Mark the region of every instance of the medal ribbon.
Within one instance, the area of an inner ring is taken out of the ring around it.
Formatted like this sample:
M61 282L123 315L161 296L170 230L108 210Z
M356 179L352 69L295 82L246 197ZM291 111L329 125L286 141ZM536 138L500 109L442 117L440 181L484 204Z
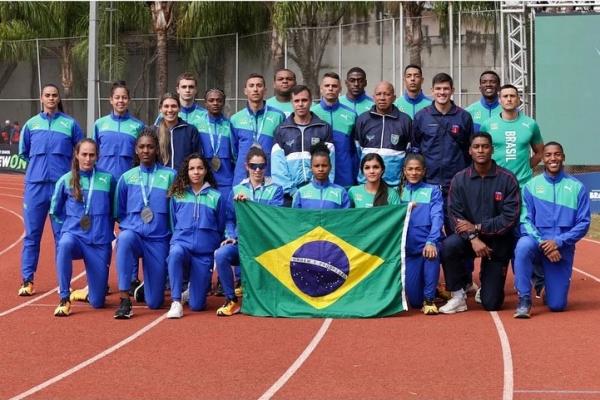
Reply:
M144 205L146 207L148 206L149 200L148 196L149 196L153 188L154 179L154 175L157 170L157 165L155 162L154 168L149 178L149 186L148 193L146 193L144 181L143 183L143 176L141 170L141 166L139 171L140 185L141 188Z
M92 173L91 180L89 186L88 192L84 208L84 215L88 215L91 202L92 195L94 190L95 172L95 168L93 168Z
M258 139L263 130L264 124L264 122L266 118L268 110L268 106L265 102L264 112L260 123L260 126L256 125L259 118L254 117L254 124L253 137L254 143L258 143Z
M220 140L222 135L219 131L217 124L217 122L211 123L210 121L210 117L207 113L207 119L209 126L209 134L211 142L211 147L213 151L213 157L217 157L218 159L218 152L221 144ZM215 133L211 132L211 127L214 126L214 132ZM216 144L216 148L215 145L215 137L217 142Z

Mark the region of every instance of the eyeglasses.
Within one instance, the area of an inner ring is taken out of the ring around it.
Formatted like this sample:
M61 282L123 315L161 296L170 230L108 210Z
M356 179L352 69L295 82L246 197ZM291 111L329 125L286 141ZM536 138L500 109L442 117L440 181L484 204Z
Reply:
M266 168L267 164L265 163L249 163L248 166L249 169L254 170L258 169L259 170L263 170Z

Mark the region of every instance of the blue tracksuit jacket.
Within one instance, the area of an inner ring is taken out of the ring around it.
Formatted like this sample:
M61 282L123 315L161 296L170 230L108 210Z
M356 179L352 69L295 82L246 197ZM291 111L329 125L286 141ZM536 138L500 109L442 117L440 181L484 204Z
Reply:
M135 150L135 144L138 137L144 127L144 123L130 115L128 112L122 116L117 115L112 112L110 114L99 119L95 122L94 139L98 143L99 155L97 166L98 168L109 172L117 181L126 170L132 169Z
M220 168L216 171L212 171L218 186L219 191L225 195L231 190L234 174L235 163L232 142L232 127L230 121L223 116L213 117L207 113L200 122L199 133L204 156L209 162L215 154L220 160Z
M416 254L421 254L425 245L430 244L438 247L441 242L444 217L442 192L438 186L421 182L416 184L406 183L403 188L401 198L403 203L411 202L417 204L412 208L410 219L406 244L407 253L411 255Z
M64 174L69 171L74 147L84 136L83 132L75 119L61 112L56 112L51 116L42 112L28 120L23 127L19 143L19 156L28 162L25 178L25 183L56 182Z
M259 145L263 150L269 159L270 158L274 135L277 128L285 119L284 114L280 111L273 107L265 104L262 108L255 113L247 106L242 110L238 112L231 117L232 132L232 144L235 154L236 161L233 181L233 185L236 185L245 179L247 175L245 167L246 157L249 150L253 145ZM267 169L264 175L271 176L270 163L267 159Z
M300 188L293 197L292 208L319 209L331 209L350 208L350 201L346 190L341 186L328 182L322 183L313 179L310 183Z
M168 162L164 165L177 171L185 158L192 153L198 153L203 154L203 151L197 129L193 125L186 122L179 118L177 123L170 131L170 152L168 155ZM160 127L156 126L152 129L158 134ZM163 161L166 159L165 155L162 155Z

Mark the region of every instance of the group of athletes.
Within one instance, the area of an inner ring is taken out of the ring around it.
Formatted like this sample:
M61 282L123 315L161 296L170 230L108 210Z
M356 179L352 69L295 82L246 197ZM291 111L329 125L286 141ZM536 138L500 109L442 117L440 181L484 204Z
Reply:
M116 222L119 226L115 249L120 304L113 317L126 320L133 315L132 296L156 310L163 305L167 288L172 301L167 317L182 318L184 303L193 311L205 310L215 265L226 303L216 311L218 316L230 316L240 312L240 267L234 202L252 201L272 206L326 209L410 204L411 210L405 250L405 287L410 306L428 315L466 311L466 294L472 292L487 311L502 308L508 264L512 264L519 301L514 317L530 318L533 294L543 298L553 312L566 308L576 242L584 236L590 224L589 199L582 184L563 170L564 150L557 141L544 144L537 123L520 111L519 91L511 84L500 86L499 74L487 70L480 75L481 99L464 110L453 103L453 79L443 72L432 77L432 99L422 93L423 75L420 66L408 65L403 72L405 92L397 98L391 82L377 82L371 98L366 92L367 78L364 69L352 67L345 76L346 96L340 96L343 82L335 72L324 73L320 85L320 101L315 104L309 87L297 84L294 72L283 68L274 73L274 96L265 101L266 83L262 75L251 73L244 84L247 106L229 118L223 114L226 96L222 89L206 90L203 107L197 104L197 77L187 72L177 78L176 94L167 93L160 99L158 116L150 127L129 114L130 93L124 81L113 83L110 95L111 113L97 120L91 137L86 138L76 120L63 112L58 87L48 83L41 92L42 111L25 123L20 140L20 154L28 163L25 179L24 204L25 235L21 260L22 282L18 295L32 296L45 218L50 214L56 249L56 268L60 301L53 315L69 316L73 300L87 301L95 308L104 307ZM71 290L72 260L84 259L88 287ZM473 281L473 259L481 256L480 289ZM533 168L542 160L545 172L533 177ZM441 264L447 291L438 286ZM447 303L438 309L435 299L446 294ZM139 280L138 262L142 259L143 281Z

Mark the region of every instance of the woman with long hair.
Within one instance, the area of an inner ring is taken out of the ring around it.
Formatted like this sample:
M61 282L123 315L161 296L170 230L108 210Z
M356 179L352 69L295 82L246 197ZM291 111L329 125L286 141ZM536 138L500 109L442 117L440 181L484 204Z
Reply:
M186 122L179 117L180 105L179 97L171 93L165 93L160 100L159 107L162 117L158 122L155 128L159 141L159 148L161 156L161 160L164 165L173 169L178 170L183 160L192 153L198 153L202 154L202 148L199 135L195 126Z
M439 186L428 184L423 182L426 173L425 164L425 159L421 154L409 153L404 160L403 173L400 185L398 189L402 203L410 203L411 212L405 248L406 254L406 292L411 307L420 308L425 315L438 315L438 309L434 302L440 269L440 249L443 236L442 231L444 218L442 194Z
M109 102L112 109L109 114L95 121L94 140L98 143L99 151L98 168L105 170L111 173L116 180L126 171L132 168L133 160L135 153L135 143L138 136L144 128L144 123L132 116L129 112L128 108L130 100L130 92L124 81L117 81L112 84Z
M369 153L362 158L360 165L360 169L365 179L365 183L360 185L354 186L349 189L348 194L352 205L356 208L367 208L386 205L395 205L400 204L400 199L397 191L389 188L387 184L382 178L385 172L385 165L382 157L376 153Z
M349 208L350 204L347 192L343 187L330 181L329 176L332 166L330 156L330 151L325 143L319 142L311 147L311 169L313 177L311 182L299 188L293 197L292 208L332 209Z
M23 208L25 231L21 261L22 284L18 292L18 296L30 296L34 294L34 275L37 269L40 249L40 243L55 184L61 176L69 171L74 147L84 136L82 131L76 120L63 112L63 108L58 87L52 84L47 84L43 87L40 99L42 104L42 112L31 118L24 125L19 143L19 156L28 162L25 178L24 203ZM59 239L60 225L51 220L56 245Z
M160 308L164 301L164 291L166 279L166 262L171 234L169 204L167 193L175 177L175 171L159 163L160 156L158 136L151 130L146 128L137 139L134 162L137 166L124 173L118 181L115 196L115 214L119 223L120 231L117 239L116 252L116 261L121 304L114 317L118 319L128 319L133 315L130 295L132 271L139 258L142 258L143 268L145 302L151 310Z
M59 242L57 246L56 267L60 302L54 313L55 316L67 316L71 314L70 285L73 270L72 263L73 259L83 259L87 275L89 291L87 299L93 308L102 308L105 303L105 293L112 250L111 243L114 238L113 228L114 224L112 206L116 182L110 173L96 168L96 161L98 157L98 145L91 139L87 138L82 140L76 145L70 171L59 179L55 188L50 209L51 218L62 225Z
M182 296L182 290L184 274L183 266L190 264L189 285L189 308L194 311L202 311L206 305L206 299L211 282L214 257L214 252L219 246L225 227L225 207L223 198L216 188L216 183L211 171L206 162L199 153L193 153L182 162L179 172L169 191L173 236L171 240L169 254L167 262L171 287L172 302L167 318L179 318L183 317Z
M224 305L217 310L217 316L232 316L240 311L238 295L241 295L241 287L235 288L235 279L232 265L238 266L240 262L237 236L234 201L252 201L271 206L283 206L283 188L272 182L271 178L265 176L268 166L268 157L260 147L251 147L246 154L245 165L248 177L239 184L234 186L228 202L227 217L226 239L221 243L221 247L215 252L216 267L226 300Z

